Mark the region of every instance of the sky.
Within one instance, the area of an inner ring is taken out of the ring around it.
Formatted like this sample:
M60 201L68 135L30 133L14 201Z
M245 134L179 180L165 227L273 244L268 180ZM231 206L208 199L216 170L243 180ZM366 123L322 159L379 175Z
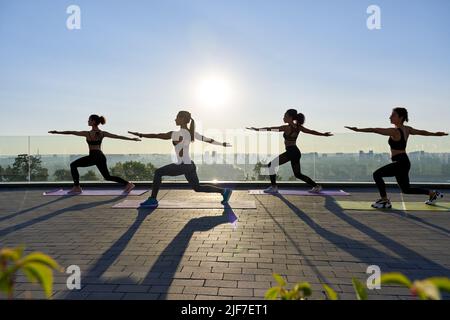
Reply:
M93 113L107 117L107 125L102 129L124 135L128 130L144 132L165 132L176 129L173 121L178 110L189 110L201 129L222 131L250 126L280 126L285 109L295 108L306 115L306 127L322 131L345 132L344 125L367 127L390 127L389 118L392 107L402 105L409 109L411 126L436 131L449 131L450 107L450 1L444 0L339 0L292 0L157 0L144 1L64 0L0 0L0 137L15 136L46 136L48 130L87 130L87 117ZM369 30L366 25L368 5L377 4L381 10L381 30ZM81 9L81 29L69 30L65 24L69 16L65 9L74 4ZM162 150L162 144L155 144L155 151Z

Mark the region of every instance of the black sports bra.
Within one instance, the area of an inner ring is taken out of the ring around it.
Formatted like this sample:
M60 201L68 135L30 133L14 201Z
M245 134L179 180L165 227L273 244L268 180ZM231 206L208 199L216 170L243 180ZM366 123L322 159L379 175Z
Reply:
M286 130L283 134L284 139L287 141L294 142L296 141L299 134L299 132L294 131L292 127L291 126L291 130L290 134L287 134Z
M407 145L407 141L406 140L402 129L398 128L398 131L399 129L401 135L401 139L398 141L393 140L391 136L388 141L388 142L392 150L405 150Z
M102 136L99 130L98 132L97 130L96 135L99 134L101 136L99 140L89 140L86 136L86 140L89 146L97 146L95 145L101 146L102 141L103 137L103 134ZM88 134L90 138L91 136L90 131Z

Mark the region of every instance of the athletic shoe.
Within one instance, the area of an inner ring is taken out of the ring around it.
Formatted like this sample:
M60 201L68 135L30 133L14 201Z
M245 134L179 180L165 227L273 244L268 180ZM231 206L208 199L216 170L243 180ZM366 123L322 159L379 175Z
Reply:
M156 208L158 205L158 200L154 198L148 198L147 200L141 203L140 202L140 207L152 208Z
M390 200L386 200L380 199L371 205L372 208L383 209L388 209L392 208L392 206Z
M222 199L221 204L225 204L228 203L229 200L232 194L232 189L228 188L227 187L224 191L223 196L223 201Z
M437 201L439 199L443 198L443 194L435 190L433 195L430 195L429 201L428 199L425 203L425 204L430 205L434 205Z
M322 189L322 186L318 185L314 187L308 192L315 193L320 193Z
M271 186L273 185L269 186L268 188L264 189L264 193L278 193L278 186Z

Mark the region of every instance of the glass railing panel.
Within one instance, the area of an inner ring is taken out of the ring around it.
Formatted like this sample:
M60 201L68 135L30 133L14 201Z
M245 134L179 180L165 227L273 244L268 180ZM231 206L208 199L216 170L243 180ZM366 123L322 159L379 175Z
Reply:
M327 138L301 134L297 144L302 151L301 168L303 173L318 181L325 182L372 182L372 172L391 161L386 137L369 134L360 134L346 133ZM71 181L70 163L75 160L88 154L88 147L83 138L72 136L48 136L17 137L5 136L0 137L0 182L48 182ZM234 144L223 154L224 148L196 141L191 148L191 157L196 164L200 180L209 181L254 181L269 180L262 165L269 162L284 149L280 134L268 141L260 137L255 141L244 139L226 139ZM169 141L146 139L140 142L105 139L102 148L107 157L111 173L135 181L151 181L155 169L174 161L173 146ZM411 136L408 145L408 153L412 163L411 182L450 183L450 139L446 137L427 137ZM103 181L102 177L95 167L79 168L81 181ZM286 164L280 167L277 173L280 181L296 181L290 165ZM164 180L184 181L184 176L168 178ZM273 146L267 148L268 143Z

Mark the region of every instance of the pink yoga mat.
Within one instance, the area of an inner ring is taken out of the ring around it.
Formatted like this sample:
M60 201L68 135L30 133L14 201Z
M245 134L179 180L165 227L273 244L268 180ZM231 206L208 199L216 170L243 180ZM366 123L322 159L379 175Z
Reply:
M160 200L158 207L160 209L223 209L224 205L221 204L219 200L215 201L192 201ZM254 201L230 201L229 206L232 209L256 209L256 205ZM111 207L114 208L127 208L136 209L140 207L140 203L146 199L140 200L125 200Z
M123 195L138 196L144 194L149 190L143 189L135 189L128 193L123 193L123 190L117 189L83 189L83 192L79 194L73 194L67 193L71 190L56 189L58 190L54 190L47 192L42 193L45 196L71 196L75 195L80 196L106 196Z
M305 190L292 190L286 189L284 190L279 190L279 194L286 195L290 195L311 196L349 196L350 194L342 190L322 190L321 192L317 193L310 192ZM249 190L249 194L256 195L273 195L273 193L265 193L264 190Z

